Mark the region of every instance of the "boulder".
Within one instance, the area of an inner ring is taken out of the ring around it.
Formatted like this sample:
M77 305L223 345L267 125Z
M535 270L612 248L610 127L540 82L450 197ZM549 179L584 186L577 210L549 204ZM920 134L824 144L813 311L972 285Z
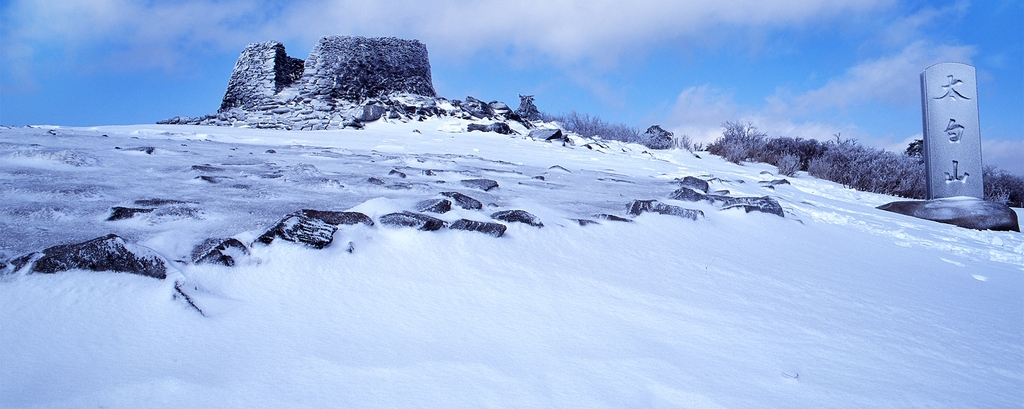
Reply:
M493 219L509 222L515 222L527 224L536 227L543 227L544 225L537 217L523 210L506 210L494 213L489 216Z
M390 37L371 38L347 36L328 36L320 39L311 51L305 62L299 92L302 97L314 99L337 99L357 101L399 93L412 94L431 97L436 96L432 83L430 65L426 46L416 40L407 40Z
M682 187L671 193L669 198L682 201L695 202L704 201L713 202L714 200L709 196L696 191L693 189L685 187Z
M486 125L480 124L469 124L467 127L467 132L477 131L484 132L491 132L508 135L512 133L512 131L508 124L503 122L497 122L490 124Z
M559 140L564 139L564 135L560 129L535 129L531 130L528 136L534 139L547 141L554 140Z
M489 104L467 95L466 101L462 103L461 107L469 113L469 114L478 119L491 118L495 115L494 111Z
M496 237L501 237L508 228L504 225L499 223L475 221L466 219L461 219L449 225L449 229L471 231L484 233Z
M194 248L191 254L193 263L198 264L218 264L230 267L235 264L235 256L250 254L248 248L239 240L232 238L226 239L209 239L198 245Z
M673 138L674 134L661 128L659 125L653 125L647 129L640 139L642 144L652 149L669 149L673 147L675 143Z
M689 188L703 193L707 193L709 189L709 185L708 182L702 179L691 176L687 176L678 182L681 187Z
M878 206L879 209L919 218L976 230L1012 231L1020 232L1020 224L1016 213L1006 205L969 197L954 197L921 201L899 201Z
M743 208L747 214L754 211L772 214L776 215L780 217L785 217L784 212L780 204L775 200L767 196L762 197L750 197L728 198L723 199L722 210L737 208Z
M610 214L598 214L594 217L604 220L619 222L633 223L633 220L619 216Z
M113 221L127 219L131 218L140 213L150 213L156 210L153 208L135 208L115 206L111 208L111 215L105 220L109 221Z
M27 264L31 264L29 272L49 274L77 269L95 271L109 271L136 274L161 279L166 278L167 267L165 261L153 251L143 247L129 244L117 235L109 235L93 239L82 243L54 246L39 252L30 254L11 261L15 270L19 270Z
M361 110L361 114L355 118L357 120L363 123L376 121L380 119L385 113L385 109L383 106L374 104L375 105L367 105L363 106Z
M423 212L439 213L440 214L446 213L451 210L452 202L446 199L432 199L419 202L416 206L418 211Z
M489 179L481 179L473 179L461 180L460 183L464 186L479 189L484 191L488 191L499 186L497 182L493 180Z
M410 227L425 231L435 231L445 227L447 223L442 220L429 216L411 212L406 211L398 213L392 213L381 216L379 220L382 225L397 227Z
M635 200L626 207L629 214L637 216L647 212L652 212L664 215L671 215L696 220L704 217L703 211L694 209L688 209L676 206L661 203L656 200Z
M336 225L328 223L318 218L306 216L300 211L287 216L274 226L259 237L257 241L269 245L277 238L306 245L313 248L321 249L330 245L333 240L333 236L337 229Z
M318 219L332 225L350 225L361 224L373 227L374 223L370 217L362 213L358 212L321 211L320 210L304 209L298 212L307 217Z
M483 206L481 202L469 196L456 192L441 192L441 195L448 197L455 200L455 204L464 209L469 210L475 210L482 209Z

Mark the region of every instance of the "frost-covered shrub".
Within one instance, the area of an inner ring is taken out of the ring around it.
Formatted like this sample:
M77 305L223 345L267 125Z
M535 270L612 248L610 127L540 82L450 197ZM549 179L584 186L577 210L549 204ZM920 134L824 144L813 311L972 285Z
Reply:
M1024 178L999 169L994 166L986 165L983 170L984 199L990 201L1008 205L1014 207L1024 207Z
M860 145L853 140L825 143L826 149L822 155L811 160L807 170L812 176L836 182L857 190L894 195L910 198L921 198L925 196L924 166L915 159L908 156Z
M766 156L766 144L767 134L761 132L750 123L744 123L727 121L723 125L723 135L707 147L708 152L722 157L731 162L739 164L749 160L766 162L770 161Z
M793 176L800 170L800 161L797 156L787 153L778 158L776 165L778 169L778 175Z

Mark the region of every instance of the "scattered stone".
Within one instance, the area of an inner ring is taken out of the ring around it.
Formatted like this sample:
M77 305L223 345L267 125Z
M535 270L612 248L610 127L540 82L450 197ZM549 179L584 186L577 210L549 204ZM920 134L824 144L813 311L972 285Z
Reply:
M269 149L264 152L270 154L275 154L277 153L276 150L272 149Z
M402 211L404 212L387 214L379 218L380 223L383 225L397 227L410 227L425 231L435 231L445 227L447 223L442 220L429 216L412 212Z
M156 148L154 147L138 147L134 148L127 148L123 150L132 151L137 151L144 152L147 154L152 154L154 153Z
M493 219L509 222L513 222L524 223L536 227L543 227L544 225L537 217L523 210L506 210L494 213L489 216Z
M111 215L105 220L109 221L113 221L133 218L137 213L151 213L156 209L152 208L133 208L116 206L111 208Z
M77 269L95 271L109 271L136 274L161 279L166 278L167 267L164 260L151 250L140 246L128 244L121 238L113 234L90 240L82 243L56 246L12 260L14 270L18 270L31 263L30 272L49 274Z
M218 264L230 267L235 265L235 260L233 256L249 255L249 249L240 241L232 237L227 239L208 239L194 248L191 254L193 263L198 264Z
M225 170L222 168L216 167L209 164L205 164L201 165L192 165L191 169L200 171L205 172L219 172Z
M1012 231L1020 232L1020 224L1016 213L1006 205L969 197L956 197L919 201L899 201L878 206L879 209L919 218L976 230Z
M375 177L371 177L367 179L368 183L376 185L385 185L386 183L385 181Z
M547 141L564 139L564 135L560 129L535 129L531 130L528 136L534 139Z
M633 220L619 216L610 214L598 214L594 216L603 220L619 222L633 223Z
M742 208L748 213L755 211L772 214L776 215L780 217L785 217L784 212L780 204L775 200L767 196L762 197L752 197L724 198L721 211L734 208Z
M646 212L652 212L664 215L671 215L696 220L704 217L704 213L700 210L692 209L688 209L676 206L661 203L656 200L635 200L628 205L628 213L635 216L638 216Z
M458 230L472 231L484 233L496 237L501 237L508 228L504 225L499 223L475 221L466 219L461 219L449 225L449 229Z
M456 192L441 192L441 195L448 197L455 200L455 204L464 209L469 210L478 210L483 208L483 203L469 196Z
M321 249L329 245L333 240L333 236L337 228L334 224L328 223L318 218L306 216L303 212L297 212L287 216L272 228L261 235L257 241L269 245L277 238L306 245L317 249Z
M782 185L790 185L791 183L786 179L776 179L778 180L764 181L759 181L759 183L762 187L766 187L774 190L775 186Z
M598 222L593 220L585 219L572 219L574 220L581 226L585 227L586 226L594 224L601 224Z
M222 177L203 175L201 176L196 177L196 179L200 179L209 183L210 183L214 184L219 183L219 179L223 178Z
M467 132L477 131L484 132L493 132L508 135L512 133L512 131L508 124L503 122L497 122L490 124L486 125L480 124L471 124L467 125Z
M709 189L709 185L708 182L702 179L691 176L685 176L679 183L681 187L688 188L705 193L707 193Z
M460 183L464 186L479 189L484 191L488 191L499 186L497 182L493 180L489 179L484 179L473 179L461 180Z
M436 171L429 169L427 169L422 171L422 174L426 176L435 176L437 175Z
M396 169L392 169L389 173L389 175L395 175L401 178L406 178L407 176L406 174Z
M713 202L714 200L707 195L701 193L686 187L682 187L671 193L669 198L682 201L695 202L704 201Z
M156 198L152 199L142 199L134 201L134 204L141 206L161 206L168 205L185 204L186 202L178 200L168 199L161 199Z
M304 209L298 212L307 217L318 219L332 225L349 225L362 224L373 227L374 223L370 217L362 213L356 212L322 211L309 209Z
M440 214L446 213L451 210L452 202L446 199L432 199L419 202L416 206L418 211L423 212L439 213Z

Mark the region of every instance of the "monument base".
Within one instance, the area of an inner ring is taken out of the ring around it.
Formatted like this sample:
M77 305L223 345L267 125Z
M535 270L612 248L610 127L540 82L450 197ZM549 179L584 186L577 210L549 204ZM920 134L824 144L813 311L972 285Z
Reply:
M1017 214L1007 206L971 197L953 197L921 201L901 201L888 203L877 207L879 209L937 222L955 225L961 227L979 230L1012 231L1021 232Z

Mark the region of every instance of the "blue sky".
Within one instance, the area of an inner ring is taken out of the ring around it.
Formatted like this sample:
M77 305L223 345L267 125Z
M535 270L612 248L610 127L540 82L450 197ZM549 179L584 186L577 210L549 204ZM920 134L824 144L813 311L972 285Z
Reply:
M959 1L841 0L624 1L619 0L419 1L366 2L347 0L248 1L234 0L139 1L117 0L2 0L0 6L0 124L104 125L149 123L177 115L196 116L216 111L237 55L247 43L274 40L283 42L291 56L304 59L319 37L332 34L416 38L428 45L435 88L442 97L463 99L466 95L517 105L517 93L534 94L540 110L555 112L580 111L637 127L656 125L709 142L721 133L721 123L728 120L750 122L771 135L826 139L837 133L869 145L899 151L921 134L919 73L934 62L957 61L977 66L984 161L1024 175L1024 0Z

